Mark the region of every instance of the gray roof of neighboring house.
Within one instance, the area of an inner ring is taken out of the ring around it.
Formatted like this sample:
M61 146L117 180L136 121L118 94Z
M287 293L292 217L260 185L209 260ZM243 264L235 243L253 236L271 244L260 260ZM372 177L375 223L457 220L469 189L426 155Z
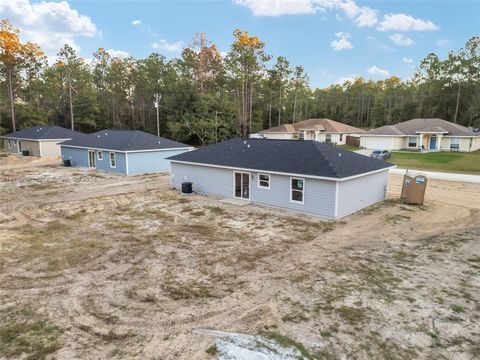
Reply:
M374 135L383 135L400 136L417 135L423 132L433 132L442 133L449 136L475 136L476 134L468 128L439 118L423 118L421 119L414 119L393 125L386 125L369 131L363 134L363 136Z
M340 179L392 167L393 165L384 161L371 158L316 141L247 139L235 138L230 140L166 158L173 161L179 161L233 168L278 172L290 174L306 175Z
M190 146L185 144L168 139L156 136L139 130L110 130L102 130L95 133L81 136L61 143L62 146L81 147L96 149L100 149L122 151L161 150L165 150L177 148L190 148Z
M83 134L59 126L51 125L39 125L31 127L1 136L7 138L11 138L31 140L55 140L72 139L77 137L83 135Z

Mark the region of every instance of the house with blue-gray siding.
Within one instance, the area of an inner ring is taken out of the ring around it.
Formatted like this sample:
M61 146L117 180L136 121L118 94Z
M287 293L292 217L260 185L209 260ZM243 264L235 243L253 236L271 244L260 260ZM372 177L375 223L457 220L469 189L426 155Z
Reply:
M136 130L103 130L95 133L81 136L61 143L61 154L63 162L72 166L112 172L127 175L133 175L149 173L166 172L170 171L170 165L166 158L194 149L185 144Z
M255 139L241 139L237 138L167 158L171 163L171 188L181 188L183 182L192 182L194 192L221 196L227 198L234 198L260 204L287 209L331 219L340 218L385 199L387 195L388 171L393 165L382 160L374 159L316 141L310 141Z

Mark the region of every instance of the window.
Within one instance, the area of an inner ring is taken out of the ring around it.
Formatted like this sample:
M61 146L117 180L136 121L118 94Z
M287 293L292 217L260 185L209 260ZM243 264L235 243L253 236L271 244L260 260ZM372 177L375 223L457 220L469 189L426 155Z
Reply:
M259 174L258 177L258 187L261 188L270 189L270 175L266 174Z
M110 166L111 168L115 168L116 166L116 154L114 152L110 152Z
M12 149L12 140L10 139L8 139L8 148L11 149Z
M97 151L97 156L98 160L103 160L103 151Z
M304 179L298 178L291 178L290 200L292 202L300 203L303 204L304 202Z
M450 143L450 150L458 151L460 146L460 138L451 138Z
M13 145L16 146L17 146L17 140L13 140Z
M415 137L408 137L408 147L417 147L417 138Z
M304 140L305 138L305 134L306 133L302 132L297 136L299 136L299 140Z
M326 134L326 143L331 143L331 134Z
M343 134L339 134L339 141L342 142L343 140Z

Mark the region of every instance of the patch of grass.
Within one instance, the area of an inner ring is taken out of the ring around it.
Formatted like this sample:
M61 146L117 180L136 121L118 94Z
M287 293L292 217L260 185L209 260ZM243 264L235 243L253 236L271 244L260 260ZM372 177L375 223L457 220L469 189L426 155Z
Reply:
M275 331L262 331L260 334L265 337L274 341L284 348L293 348L297 350L300 354L302 359L313 360L314 358L303 344L287 336Z
M480 151L466 153L464 152L443 152L421 153L393 152L391 158L386 161L393 163L402 168L425 170L475 174L480 174Z
M450 306L450 309L456 313L464 313L466 309L461 306L453 304L453 305Z
M213 356L217 355L219 351L216 344L214 344L212 345L206 349L206 353L212 356Z
M61 331L58 327L28 308L7 308L0 311L0 353L8 357L13 357L20 358L23 354L22 358L32 360L41 359L45 359L48 355L53 353L61 347L58 341Z
M350 324L352 325L356 325L362 323L368 319L368 309L364 308L357 308L346 306L342 306L340 307L335 309L335 310L342 319L346 321Z
M346 150L354 152L355 151L359 150L359 147L358 147L351 145L346 144L342 145L336 145L336 147Z
M199 299L206 298L217 298L219 297L212 293L209 287L205 284L200 283L195 281L183 283L177 282L173 279L170 279L162 285L163 290L167 293L169 297L175 300Z
M409 216L398 214L387 214L385 217L386 221L390 223L397 224L407 221L411 219L411 217Z
M205 215L205 211L201 210L197 210L199 211L192 211L190 214L193 216L198 217L203 216Z
M226 213L226 211L222 208L218 206L207 206L207 209L213 213L213 214L218 215L222 215Z

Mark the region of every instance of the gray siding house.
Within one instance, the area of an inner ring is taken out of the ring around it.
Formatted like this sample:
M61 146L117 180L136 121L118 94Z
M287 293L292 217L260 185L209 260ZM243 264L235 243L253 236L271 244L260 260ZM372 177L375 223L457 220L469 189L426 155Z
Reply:
M315 141L275 140L250 139L246 140L238 138L168 158L171 163L171 188L180 188L183 182L192 182L195 192L240 199L257 203L296 211L331 219L342 217L385 199L387 194L388 172L394 165Z
M38 125L1 136L4 140L4 151L11 153L17 153L21 154L26 150L30 156L41 157L57 157L61 155L61 152L59 143L68 140L84 135L83 134L58 126Z
M94 169L128 175L134 175L147 173L166 172L170 170L169 162L164 158L192 150L190 146L168 139L156 136L137 130L103 130L92 134L86 135L61 143L61 155L63 161L69 160L72 166Z

